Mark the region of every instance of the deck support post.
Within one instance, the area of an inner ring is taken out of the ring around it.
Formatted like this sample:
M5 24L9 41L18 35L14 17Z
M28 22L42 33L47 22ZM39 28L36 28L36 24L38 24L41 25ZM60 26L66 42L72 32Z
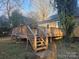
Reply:
M36 43L37 38L35 34L34 39L34 49L36 52L37 44L36 45L37 41Z
M48 49L48 36L46 36L46 45Z

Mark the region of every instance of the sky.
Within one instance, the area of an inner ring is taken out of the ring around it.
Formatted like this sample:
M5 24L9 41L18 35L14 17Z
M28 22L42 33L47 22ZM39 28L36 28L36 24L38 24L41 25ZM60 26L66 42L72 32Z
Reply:
M79 0L77 0L77 4L79 8Z
M24 11L29 12L33 10L33 8L31 8L31 4L30 0L25 0L23 5ZM79 8L79 0L77 0L77 5Z
M21 8L24 13L27 13L31 11L32 9L30 7L31 3L30 5L30 0L24 0L22 7L23 8ZM4 14L4 11L0 11L0 15Z
M23 6L24 10L23 8L24 12L28 13L32 11L36 12L34 11L36 10L34 6L30 6L33 4L31 4L31 0L25 0ZM50 0L46 0L48 1ZM47 1L47 3L48 3L48 2ZM37 8L37 10L38 10L38 9Z
M31 9L31 4L30 0L25 0L23 6L24 11L29 12L33 9Z
M23 11L26 13L28 13L34 10L34 8L31 8L31 0L24 0L23 7ZM79 0L77 0L77 4L79 8ZM3 13L1 12L0 12L1 15Z

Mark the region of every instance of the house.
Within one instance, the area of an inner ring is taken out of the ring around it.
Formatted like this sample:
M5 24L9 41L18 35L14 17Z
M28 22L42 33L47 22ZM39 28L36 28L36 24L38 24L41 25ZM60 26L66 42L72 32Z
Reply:
M40 21L38 25L44 29L44 32L47 28L48 35L49 37L53 36L51 37L58 37L56 39L62 38L63 34L64 36L63 32L60 27L60 21L58 19L58 15L57 14L55 15L50 16L47 20L41 21ZM73 32L75 37L79 37L79 30L78 32L79 28L79 8L77 8L74 14L74 17L76 18L74 18L76 22L76 26L74 30L74 32Z
M39 22L38 26L39 26L44 29L42 30L45 32L47 32L48 36L48 37L52 37L56 39L61 39L63 35L63 33L59 26L60 22L58 19L58 15L52 15L54 16L50 16L47 20L41 21Z

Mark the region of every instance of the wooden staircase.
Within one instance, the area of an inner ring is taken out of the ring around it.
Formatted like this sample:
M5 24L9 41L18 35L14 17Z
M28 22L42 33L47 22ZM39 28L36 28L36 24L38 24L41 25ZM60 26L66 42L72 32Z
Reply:
M45 40L39 37L38 39L37 37L36 43L36 47L35 51L37 51L44 50L48 48L48 46L49 45L45 44L49 42L43 41Z
M27 34L28 38L29 42L30 42L32 47L35 52L42 50L44 50L48 48L48 37L46 36L45 38L44 35L41 35L43 32L39 32L41 33L39 36L34 34L30 27L28 25L28 36Z

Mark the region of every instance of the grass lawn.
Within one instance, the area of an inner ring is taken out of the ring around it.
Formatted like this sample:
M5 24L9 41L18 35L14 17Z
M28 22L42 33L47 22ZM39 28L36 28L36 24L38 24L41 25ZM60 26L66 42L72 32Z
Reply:
M22 44L18 44L14 42L9 42L11 41L7 42L0 42L0 59L25 59L26 50L23 46Z
M28 49L27 49L25 44L22 42L16 43L16 41L12 40L6 40L2 39L4 40L0 40L0 59L36 59L34 58L39 57L35 55L33 50L32 50L30 46L28 46ZM5 39L6 39L6 38L5 37Z
M32 47L28 47L28 50L26 49L24 44L22 43L16 43L15 41L7 40L3 40L5 41L0 41L0 59L37 59L39 58L34 58L36 57L33 52L31 48ZM57 55L58 55L57 59L79 59L78 55L79 57L79 42L72 43L68 46L64 46L65 43L59 42L56 43L57 47ZM70 55L71 53L71 57L67 57ZM68 43L67 42L67 44L68 44ZM53 48L52 47L52 49L53 49ZM53 53L53 52L52 51L52 53ZM65 57L65 55L66 55L66 56ZM34 56L35 57L33 57L33 56ZM27 57L28 58L26 58L26 57ZM52 59L52 58L51 57L51 59Z

